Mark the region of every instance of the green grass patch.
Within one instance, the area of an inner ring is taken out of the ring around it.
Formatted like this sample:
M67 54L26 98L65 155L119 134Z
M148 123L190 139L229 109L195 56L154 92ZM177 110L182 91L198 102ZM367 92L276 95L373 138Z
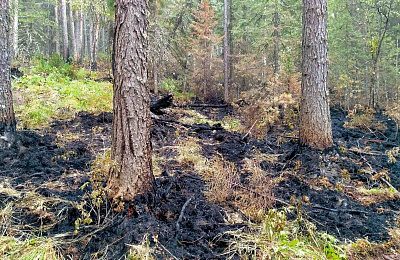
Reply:
M51 239L42 237L38 238L35 238L24 241L19 240L15 238L7 236L0 236L0 258L6 260L42 260L53 260L64 259L58 251L58 244Z
M303 219L298 218L294 221L287 221L285 210L280 210L272 209L266 215L263 222L257 224L249 223L249 232L241 230L227 232L231 238L228 242L229 246L226 252L228 259L238 255L243 259L324 259L331 259L335 260L346 259L345 249L338 242L336 238L326 233L318 232L313 224Z
M97 82L90 78L93 75L80 68L74 68L75 65L65 64L58 64L56 59L48 61L41 60L28 72L31 73L13 81L13 86L14 96L20 100L14 104L19 127L22 128L34 129L46 127L55 119L60 120L66 120L73 119L76 113L80 111L87 111L96 114L108 111L112 111L112 84L108 82Z

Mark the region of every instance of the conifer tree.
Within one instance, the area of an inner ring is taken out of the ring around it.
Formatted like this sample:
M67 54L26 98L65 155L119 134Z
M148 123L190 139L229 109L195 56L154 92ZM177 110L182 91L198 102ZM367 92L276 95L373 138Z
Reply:
M193 10L194 21L189 25L192 29L192 37L189 44L191 52L193 56L192 81L197 88L202 88L202 94L196 93L204 99L207 99L211 93L208 92L214 81L214 70L216 59L213 55L213 49L220 43L221 38L212 31L217 22L214 12L215 10L211 8L209 0L205 0L198 5L198 9Z

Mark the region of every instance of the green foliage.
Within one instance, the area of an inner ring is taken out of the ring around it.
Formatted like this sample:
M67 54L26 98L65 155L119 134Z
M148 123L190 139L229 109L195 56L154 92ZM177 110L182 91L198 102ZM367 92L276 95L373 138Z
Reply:
M237 254L244 259L333 259L337 260L346 259L345 251L339 245L337 239L327 233L317 232L315 226L299 216L295 221L289 222L286 217L286 210L270 209L266 215L264 221L258 224L249 223L250 232L245 232L241 230L226 232L233 237L229 241L229 246L226 254L232 257Z
M0 236L0 258L6 260L12 260L16 259L23 260L54 260L63 259L56 249L58 245L52 240L47 238L39 237L30 239L25 241L12 237L4 236Z
M97 82L89 78L86 78L87 72L73 65L63 63L58 56L54 56L48 60L37 60L37 65L33 67L29 73L18 79L13 82L14 93L22 98L21 104L16 104L15 109L17 118L20 127L34 129L48 126L53 119L64 120L73 119L77 111L87 111L97 114L103 112L112 110L112 85L108 82Z
M188 91L183 91L181 87L178 86L182 84L182 82L175 80L171 78L166 78L161 82L160 87L160 91L163 93L172 93L174 96L175 101L181 104L185 103L189 101L195 96L192 92Z
M102 220L106 219L112 211L111 206L107 198L107 190L105 186L106 177L111 169L115 167L115 162L111 158L111 151L109 150L101 154L100 153L92 163L90 181L83 184L80 188L81 190L86 189L90 185L92 189L84 194L82 202L77 207L81 214L81 216L75 220L75 229L74 234L78 233L81 225L89 225L93 222L99 226L103 224ZM95 136L96 131L102 131L97 128L93 128L92 131Z

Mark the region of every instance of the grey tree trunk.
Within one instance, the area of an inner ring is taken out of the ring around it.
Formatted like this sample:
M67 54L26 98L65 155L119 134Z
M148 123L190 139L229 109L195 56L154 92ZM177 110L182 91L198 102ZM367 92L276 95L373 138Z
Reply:
M14 12L13 37L13 57L15 60L18 56L18 47L19 47L18 43L19 29L18 25L19 21L19 4L18 0L15 0L14 3Z
M77 62L81 62L82 53L83 37L83 17L81 12L82 10L82 6L80 10L81 11L75 11L75 19L77 22L76 30L75 38L76 36L76 60Z
M69 57L69 52L68 33L67 23L66 6L66 0L61 0L61 13L62 25L63 51L63 57L65 61L68 61Z
M229 26L228 13L229 6L228 5L228 0L224 0L224 55L223 59L224 67L224 100L227 104L229 101L229 73L229 53L228 36L229 38L228 30Z
M328 90L327 86L328 78L327 36L327 0L303 0L303 21L302 60L302 77L301 92L300 115L300 130L299 135L301 143L322 150L333 145L331 122L328 98Z
M79 49L79 58L80 56L79 62L82 63L84 54L84 28L85 28L83 11L83 7L81 5L79 15L79 40L80 44Z
M55 49L56 53L60 54L60 42L59 27L59 23L58 6L56 5L54 6L55 24Z
M70 31L70 35L72 50L72 55L74 62L76 62L78 61L77 48L77 40L75 36L75 29L74 18L72 8L72 2L73 1L69 0L69 17Z
M153 63L153 71L154 87L154 94L157 95L158 95L159 86L158 77L158 67L157 60L158 59L154 58Z
M148 16L149 10L147 0L116 0L115 23L116 24L114 51L114 114L112 138L112 150L111 155L117 166L111 171L107 186L110 190L109 195L116 202L131 201L138 195L151 194L153 179L151 156L150 131L151 124L150 111L150 102L147 73L148 68L147 57L148 44L147 39Z
M4 144L8 144L11 143L16 129L16 124L13 107L11 87L10 62L10 27L9 4L8 0L2 0L0 3L0 35L3 37L0 37L0 148L5 148Z
M93 37L92 35L93 40L92 55L91 70L93 71L97 71L97 62L98 48L100 25L100 18L98 14L96 14L94 23L95 22L93 30Z
M279 33L278 29L279 23L279 17L277 0L275 0L275 4L274 21L273 20L274 24L274 74L278 74L279 72Z

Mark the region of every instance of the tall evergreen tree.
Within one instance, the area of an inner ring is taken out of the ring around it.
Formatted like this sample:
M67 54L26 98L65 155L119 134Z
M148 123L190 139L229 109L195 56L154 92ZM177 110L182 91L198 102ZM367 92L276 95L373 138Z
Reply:
M300 106L300 131L299 135L301 143L319 149L324 149L333 145L330 113L328 99L328 67L327 44L328 39L327 30L327 0L303 0L303 13L302 68L301 103Z
M133 200L137 195L149 193L152 189L153 175L151 165L151 155L150 132L151 123L150 112L150 102L147 73L147 50L148 46L147 39L148 14L149 10L147 0L116 0L115 21L114 64L114 113L112 139L112 159L118 164L111 173L108 181L109 195L116 202Z

